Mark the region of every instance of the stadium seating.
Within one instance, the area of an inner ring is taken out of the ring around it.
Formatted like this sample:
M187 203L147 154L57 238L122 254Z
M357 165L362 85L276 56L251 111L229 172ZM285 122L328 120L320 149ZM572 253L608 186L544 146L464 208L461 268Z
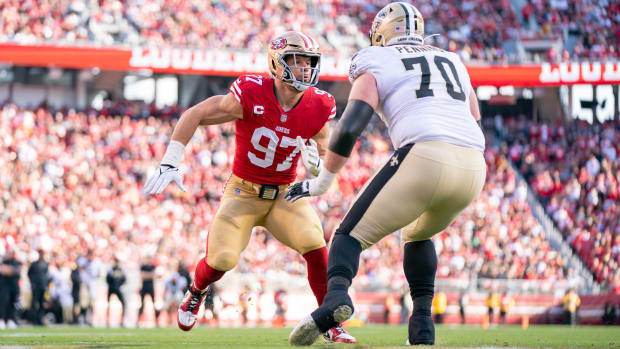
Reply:
M173 124L165 118L136 118L102 115L94 111L80 112L40 108L30 111L8 103L0 111L0 129L5 136L0 139L0 165L14 175L0 179L3 224L0 233L5 238L0 245L18 249L24 257L41 247L60 256L69 255L68 264L92 249L102 261L109 262L115 255L125 260L124 267L137 269L142 257L155 253L163 266L174 258L192 266L204 249L206 234L231 167L234 145L233 124L202 128L190 143L185 159L187 194L173 187L160 196L148 198L140 193L147 171L153 170L162 155ZM524 199L523 188L516 186L514 174L499 149L489 148L485 154L489 167L487 183L481 197L443 234L435 240L440 261L439 278L468 278L474 277L520 279L565 279L566 261L549 247L541 227L532 216ZM385 138L383 124L375 123L359 145L339 178L338 187L312 201L322 217L327 238L334 231L362 185L389 157L390 147ZM398 235L392 235L364 252L357 282L361 288L386 287L398 290L405 282L401 270L402 250ZM263 275L267 270L282 270L292 275L304 275L305 269L302 258L278 242L262 229L256 231L235 272ZM121 103L104 108L104 114L115 115L120 111L141 114L149 107ZM298 166L298 175L304 176L303 166Z
M620 189L620 130L617 124L590 125L584 122L575 122L569 125L530 122L522 120L510 119L501 126L500 133L504 135L509 147L510 158L521 170L536 192L567 241L589 267L598 281L610 286L616 292L620 291L620 219L619 193Z
M93 2L82 0L40 1L7 0L0 3L0 41L27 43L98 45L146 45L241 49L261 51L268 40L284 30L299 30L309 33L318 40L326 53L348 57L358 49L367 46L367 33L371 22L378 9L389 2L385 0L366 3L354 0L288 1L204 1L200 0L186 1L163 0L129 1L105 0ZM427 35L438 34L431 42L451 51L458 51L465 60L475 60L504 62L508 60L502 45L505 41L514 40L561 39L574 55L549 51L548 60L555 61L560 59L617 58L620 33L619 5L613 2L527 1L521 9L515 9L512 1L486 0L447 0L443 1L419 1L415 3L425 18Z
M103 66L80 71L77 65L27 60L7 63L17 55L5 52L6 64L0 66L0 260L12 249L21 263L19 319L30 321L31 286L27 271L43 250L49 262L45 325L55 321L71 322L71 316L51 321L51 314L75 311L78 304L85 314L75 323L103 326L123 326L119 302L108 297L105 275L113 259L119 258L128 276L122 292L127 296L125 325L149 326L174 324L177 299L166 294L164 285L175 272L191 270L204 252L206 237L231 169L234 153L234 124L201 127L187 147L183 164L185 193L172 184L162 195L148 196L140 192L146 179L160 161L181 108L115 99L124 93L120 86L149 75L157 86L162 70L134 72L130 79ZM506 291L515 295L518 303L508 322L548 323L558 321L563 312L559 301L568 288L595 293L583 297L582 323L599 323L602 303L618 302L620 286L620 123L595 124L535 121L498 115L493 123L497 137L488 132L487 148L484 154L488 167L486 184L479 198L458 216L453 224L433 239L439 259L435 288L448 293L447 320L456 321L458 295L470 293L469 324L484 322L487 310L483 302L487 292ZM150 48L184 47L234 57L263 55L267 41L285 30L303 31L316 38L325 54L333 57L339 68L359 49L368 46L368 30L377 10L392 1L331 0L5 0L0 2L0 44L4 47L37 50L43 45L64 46L57 58L63 60L78 47L88 47L90 51L109 46L127 56L137 50L156 58L158 53L191 50L154 50ZM460 55L467 67L522 63L595 61L592 74L612 75L620 56L620 2L605 0L412 0L425 17L427 42ZM220 319L210 318L211 325L238 326L243 306L251 310L249 326L264 326L275 311L274 292L288 293L287 321L297 320L316 306L306 281L306 267L303 258L274 239L266 229L257 226L236 267L216 284ZM400 321L409 290L402 271L403 251L398 231L363 252L352 290L358 321ZM333 187L327 194L310 199L322 220L326 240L336 230L363 184L388 160L392 149L384 124L373 119ZM592 273L599 285L586 285L586 277L563 254L551 248L546 233L527 203L528 183L566 241ZM186 77L178 78L178 104L185 105L215 92L230 80L208 76L207 88ZM155 295L143 303L139 297L141 263L155 258ZM562 83L570 82L563 76L576 74L582 84L610 83L604 78L591 82L584 63L569 74L558 68ZM496 104L513 99L502 92L484 104L482 110L512 108ZM553 96L538 96L537 84L533 105L552 103L565 90L554 87ZM47 103L82 105L92 102L98 109L80 110L50 107ZM603 101L593 84L593 108L618 104L615 98ZM569 106L579 102L579 88L572 88ZM301 163L297 170L298 179L307 176ZM331 93L344 85L328 82ZM152 66L127 63L126 69ZM553 84L544 79L544 73L533 82ZM339 104L347 97L335 93ZM230 59L239 67L245 61ZM141 318L138 311L143 305L146 310ZM519 182L519 171L527 181ZM155 97L163 94L156 86ZM526 45L534 47L524 55Z

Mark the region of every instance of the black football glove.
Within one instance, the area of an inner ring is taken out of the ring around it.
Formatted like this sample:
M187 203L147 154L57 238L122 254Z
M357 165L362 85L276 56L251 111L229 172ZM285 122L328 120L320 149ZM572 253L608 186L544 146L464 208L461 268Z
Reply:
M285 199L290 202L294 202L301 198L308 197L312 195L310 191L310 179L302 182L296 183L289 187L286 194Z

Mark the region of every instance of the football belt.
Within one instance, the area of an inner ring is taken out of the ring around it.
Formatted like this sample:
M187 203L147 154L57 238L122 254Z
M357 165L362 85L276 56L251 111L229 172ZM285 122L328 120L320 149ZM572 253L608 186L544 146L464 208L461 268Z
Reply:
M259 198L269 200L274 200L276 199L279 192L279 188L278 186L262 184L260 190L259 194Z

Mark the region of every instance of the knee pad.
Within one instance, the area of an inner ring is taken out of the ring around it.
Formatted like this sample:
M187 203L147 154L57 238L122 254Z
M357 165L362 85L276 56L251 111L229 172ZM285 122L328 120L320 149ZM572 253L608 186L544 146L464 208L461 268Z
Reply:
M239 254L233 251L221 250L223 251L216 251L211 250L207 257L207 261L208 265L214 269L221 271L228 271L232 269L236 266L238 260Z

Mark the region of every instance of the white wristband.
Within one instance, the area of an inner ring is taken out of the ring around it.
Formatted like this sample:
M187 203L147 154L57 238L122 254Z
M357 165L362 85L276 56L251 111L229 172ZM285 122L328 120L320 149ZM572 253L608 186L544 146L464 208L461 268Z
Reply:
M162 165L170 165L178 168L179 167L184 155L185 147L182 143L177 141L171 140L167 148L164 156L161 162Z
M322 194L323 193L327 192L327 191L336 177L337 173L333 173L326 169L327 168L322 168L316 181L317 185L317 191Z

